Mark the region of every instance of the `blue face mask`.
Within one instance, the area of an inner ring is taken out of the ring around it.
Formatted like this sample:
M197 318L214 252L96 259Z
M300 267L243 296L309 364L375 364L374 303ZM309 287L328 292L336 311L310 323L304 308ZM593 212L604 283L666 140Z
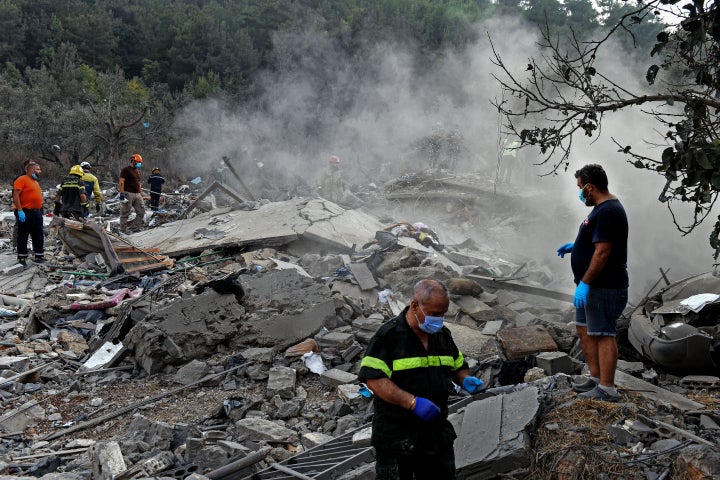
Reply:
M444 321L444 317L434 316L429 316L425 314L421 306L420 309L424 316L424 323L420 324L418 321L418 327L423 331L428 334L433 334L437 333L442 330L443 325Z
M583 186L580 190L579 189L578 196L580 200L583 204L587 205L587 199L585 195L584 194L584 187Z
M135 167L136 169L140 169L142 165L142 163L135 163Z
M33 179L37 180L38 179L38 175L35 173L34 173L31 175Z

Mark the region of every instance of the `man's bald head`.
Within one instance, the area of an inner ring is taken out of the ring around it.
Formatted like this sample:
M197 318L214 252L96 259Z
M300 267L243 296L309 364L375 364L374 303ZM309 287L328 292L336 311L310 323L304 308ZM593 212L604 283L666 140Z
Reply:
M423 279L415 284L413 299L422 305L429 303L434 297L441 297L446 299L449 298L447 288L441 283L432 279Z

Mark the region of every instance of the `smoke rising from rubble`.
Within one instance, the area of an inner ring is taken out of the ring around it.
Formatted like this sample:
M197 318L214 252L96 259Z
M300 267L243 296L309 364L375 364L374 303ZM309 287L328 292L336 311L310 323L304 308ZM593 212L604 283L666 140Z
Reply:
M500 71L492 64L487 30L505 61L521 73L531 56L537 57L535 29L515 23L492 21L479 25L479 41L462 51L446 55L432 71L420 69L412 46L384 43L352 59L328 38L312 30L279 34L275 39L277 69L264 74L260 82L262 95L257 107L233 112L220 100L204 100L191 105L178 119L179 138L184 142L176 155L180 167L207 178L225 155L232 160L252 190L268 179L288 195L307 195L315 190L317 176L331 155L340 155L344 181L363 187L372 181L379 187L405 173L424 170L428 162L414 149L420 139L432 134L435 127L459 130L469 151L466 159L457 166L457 171L483 174L489 181L495 177L499 139L498 126L500 120L490 101L500 97L500 88L491 75ZM590 211L578 201L573 172L586 163L601 163L609 173L610 189L625 205L630 221L629 265L631 280L631 298L642 295L659 276L658 267L671 268L670 280L711 269L712 259L707 241L710 222L684 239L674 226L668 210L656 200L664 182L659 175L633 168L617 150L611 137L641 153L643 137L651 138L657 125L636 112L622 112L605 117L602 137L591 145L578 137L568 171L544 177L532 176L529 182L513 185L512 190L528 198L512 220L493 214L494 205L475 205L463 223L443 214L393 208L393 221L423 222L437 230L444 244L458 243L469 237L499 257L517 262L533 258L556 274L558 287L572 288L569 260L555 257L557 246L575 239L578 224ZM642 91L642 76L616 61L611 66L613 73L625 77L625 85ZM527 167L535 174L547 174L549 165ZM525 158L537 158L527 149ZM649 150L656 157L660 150Z

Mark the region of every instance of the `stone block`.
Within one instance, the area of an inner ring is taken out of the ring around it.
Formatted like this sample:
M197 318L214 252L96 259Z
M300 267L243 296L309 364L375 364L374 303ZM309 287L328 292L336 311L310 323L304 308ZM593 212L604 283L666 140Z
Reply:
M464 296L458 298L454 301L462 311L469 315L477 321L491 321L496 319L496 314L492 307L489 306L476 298L468 296Z
M483 292L478 298L477 296L478 299L489 306L493 307L499 305L499 303L497 295L492 293L487 292Z
M329 347L331 348L344 349L350 347L354 341L354 337L352 333L338 332L334 330L323 335L317 335L315 338L321 348Z
M294 431L267 419L248 417L240 420L235 423L235 428L237 432L237 436L242 436L251 441L264 441L279 442L292 441L296 436Z
M289 399L294 397L296 380L296 372L293 368L281 366L275 366L269 369L269 372L266 395L270 397L277 395L285 399Z
M194 360L178 369L173 379L177 383L184 385L188 385L198 381L208 374L210 369L207 363L198 360Z
M496 320L492 321L488 321L483 328L482 334L487 335L496 335L498 331L502 328L504 321L502 320Z
M549 351L558 351L557 345L546 329L541 326L529 326L525 327L505 328L498 333L498 337L501 341L506 357L512 361L521 359L528 355L535 353Z
M0 427L4 432L15 433L23 432L26 427L35 425L37 421L45 418L45 411L35 400L31 400L18 407L4 413L0 418Z
M537 366L543 369L546 375L551 376L559 373L572 374L574 370L574 366L570 357L566 353L560 352L543 352L538 354L536 358Z
M94 445L89 448L88 452L91 462L93 470L93 478L97 480L111 480L123 473L127 468L118 442L112 441L107 442L101 442Z
M385 319L382 315L374 314L367 317L363 317L361 316L353 320L352 324L353 328L370 331L374 333L385 323Z
M518 301L520 297L510 291L500 289L495 292L496 297L499 305L506 306Z
M273 360L274 352L272 348L263 348L259 347L257 348L249 348L242 351L242 355L247 361L251 361L255 363L266 363L270 364Z
M332 436L318 432L310 432L302 434L301 441L302 445L307 449L326 443L334 439Z
M347 384L356 382L358 378L357 375L334 368L326 371L320 375L320 381L327 386L336 387L343 384Z

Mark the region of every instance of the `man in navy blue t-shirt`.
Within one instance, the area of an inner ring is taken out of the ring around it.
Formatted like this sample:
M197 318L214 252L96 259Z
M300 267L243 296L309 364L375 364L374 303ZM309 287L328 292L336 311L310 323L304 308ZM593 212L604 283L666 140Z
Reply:
M615 402L620 398L614 386L614 377L618 356L616 337L616 322L625 308L628 298L627 247L628 223L625 211L619 200L609 192L607 175L601 165L591 164L583 167L575 173L580 201L594 209L581 224L575 242L563 245L556 251L561 258L567 253L571 253L571 264L576 285L574 304L576 308L576 326L584 355L590 371L590 378L581 383L573 383L573 390L580 393L580 397L598 399Z

